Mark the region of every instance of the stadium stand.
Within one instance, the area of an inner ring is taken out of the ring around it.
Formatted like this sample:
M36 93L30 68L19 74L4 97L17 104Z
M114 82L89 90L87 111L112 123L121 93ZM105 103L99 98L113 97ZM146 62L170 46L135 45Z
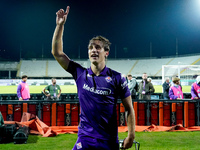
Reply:
M18 64L18 62L0 62L0 69L1 71L6 70L17 70Z
M12 77L16 78L16 73L18 69L18 62L0 62L0 78L6 78L11 79Z
M108 60L106 64L108 68L109 67L112 68L112 69L117 71L123 74L128 74L132 67L137 61L138 60L132 60L126 59L128 60Z
M46 76L51 77L58 77L56 76L63 77L71 77L71 74L70 74L63 69L57 61L53 60L47 60L47 64L48 68L47 71L48 69ZM75 61L85 67L87 67L87 61L83 61L85 60L81 61Z
M25 74L30 77L45 77L46 75L46 61L41 60L37 60L33 59L35 60L21 60L20 65L20 67L17 73L17 76L20 77L24 74Z
M196 61L199 60L200 56L200 55L196 55L196 56L181 57L174 58L168 65L196 65Z
M48 69L47 76L52 77L57 77L57 76L61 77L72 76L70 74L63 69L57 61L53 60L49 60L48 63Z
M134 76L139 77L141 77L144 72L145 72L151 77L161 77L162 75L162 65L200 65L200 54L194 56L174 57L168 58L138 59L117 59L119 60L108 59L106 66L111 68L123 74L127 74L130 73ZM0 63L0 71L5 71L14 70L18 71L16 77L21 77L22 74L25 74L32 78L42 78L44 77L49 78L53 77L64 78L71 78L72 76L61 67L56 60L38 60L35 59L31 60L22 60L18 63L19 62L6 62ZM74 60L78 63L87 68L91 65L90 64L89 60Z
M133 69L131 73L132 74L135 76L139 76L141 77L144 72L148 74L148 76L152 76L151 77L155 76L158 71L162 68L162 64L168 64L166 63L170 60L168 59L148 59L144 60L139 60L137 64ZM161 74L156 75L159 76L161 76Z

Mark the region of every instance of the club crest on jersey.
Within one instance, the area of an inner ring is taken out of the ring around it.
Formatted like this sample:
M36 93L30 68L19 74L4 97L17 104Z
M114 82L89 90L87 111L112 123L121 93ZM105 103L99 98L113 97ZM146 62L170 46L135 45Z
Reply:
M108 82L112 81L112 78L109 76L104 79Z
M82 146L81 142L80 142L76 144L77 148L77 149L81 149L82 147Z

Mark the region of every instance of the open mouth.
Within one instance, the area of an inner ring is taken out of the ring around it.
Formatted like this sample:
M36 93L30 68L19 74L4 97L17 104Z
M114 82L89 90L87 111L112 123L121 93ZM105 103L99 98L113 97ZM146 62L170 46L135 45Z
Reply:
M92 53L91 58L95 58L93 59L98 58L98 55L94 54L93 54Z

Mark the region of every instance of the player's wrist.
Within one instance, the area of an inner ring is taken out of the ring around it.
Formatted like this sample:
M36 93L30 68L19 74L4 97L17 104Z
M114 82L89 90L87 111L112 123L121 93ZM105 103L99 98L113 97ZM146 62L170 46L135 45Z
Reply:
M135 135L136 134L132 133L127 135L129 136L127 137L128 139L133 141L135 137Z
M59 28L63 28L65 23L57 23L57 27Z

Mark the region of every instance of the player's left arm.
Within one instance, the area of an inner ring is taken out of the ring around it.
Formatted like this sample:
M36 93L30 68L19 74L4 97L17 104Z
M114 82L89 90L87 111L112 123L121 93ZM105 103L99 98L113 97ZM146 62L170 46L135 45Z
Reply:
M127 96L129 97L123 99L122 102L125 108L126 120L127 120L128 130L128 135L126 139L125 138L123 148L127 149L131 147L132 147L133 142L135 137L135 116L134 109L133 109L131 96Z

